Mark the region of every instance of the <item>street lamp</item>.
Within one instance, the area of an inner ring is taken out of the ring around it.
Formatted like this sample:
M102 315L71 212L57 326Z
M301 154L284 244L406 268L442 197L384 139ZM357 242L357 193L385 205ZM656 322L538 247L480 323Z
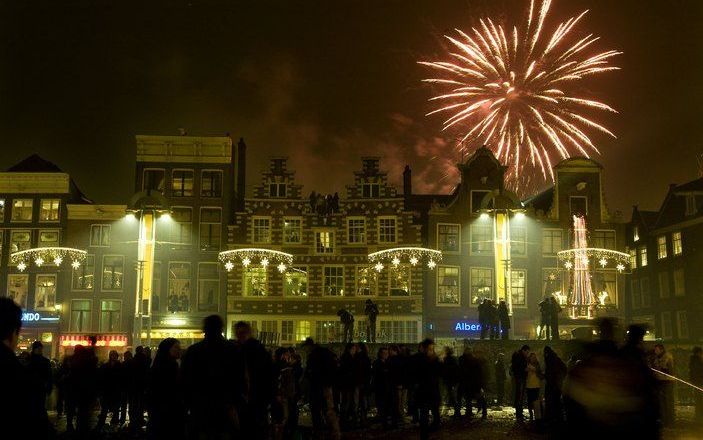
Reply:
M147 321L147 345L151 345L151 313L156 237L156 221L158 217L170 219L170 202L158 191L148 189L135 194L130 200L125 217L128 222L139 221L138 239L137 272L137 277L135 305L135 316L133 332L133 345L137 346L142 344L141 335L145 317Z

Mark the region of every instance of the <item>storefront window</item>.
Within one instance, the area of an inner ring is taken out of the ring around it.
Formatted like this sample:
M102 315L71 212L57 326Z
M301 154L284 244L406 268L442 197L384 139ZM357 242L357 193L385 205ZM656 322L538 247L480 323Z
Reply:
M8 274L8 296L18 305L24 310L27 308L28 286L28 274Z
M34 310L48 310L53 311L56 303L56 275L49 275L44 274L40 275L37 275L36 281Z
M191 280L192 276L191 269L191 264L186 262L180 262L176 263L169 263L169 286L168 311L172 313L181 312L186 312L190 311L191 297Z
M198 268L198 311L203 312L210 312L217 311L219 300L220 283L219 280L218 263L199 263Z

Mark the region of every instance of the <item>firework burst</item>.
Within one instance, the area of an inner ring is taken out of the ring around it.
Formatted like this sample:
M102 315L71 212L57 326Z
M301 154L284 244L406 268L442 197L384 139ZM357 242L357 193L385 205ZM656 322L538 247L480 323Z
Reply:
M586 133L594 129L615 138L613 133L587 116L592 110L618 113L612 107L595 100L573 95L575 87L584 77L620 68L608 64L611 58L622 53L614 50L584 55L599 38L591 34L574 38L572 31L588 11L562 22L550 35L543 29L551 1L545 0L538 4L532 0L523 29L506 28L488 18L479 20L479 25L466 32L457 29L455 36L445 35L450 47L448 61L419 62L439 73L437 77L423 80L444 90L429 100L440 103L440 107L426 114L445 113L447 117L442 129L459 128L459 149L470 150L484 144L491 148L499 159L509 165L509 179L513 186L526 186L531 182L532 170L539 170L545 180L554 178L552 168L553 159L565 159L573 155L589 156L600 152Z

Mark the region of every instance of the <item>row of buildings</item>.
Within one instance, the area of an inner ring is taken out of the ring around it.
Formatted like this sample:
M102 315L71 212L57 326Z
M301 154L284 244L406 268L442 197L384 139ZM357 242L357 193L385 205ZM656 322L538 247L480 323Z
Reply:
M514 337L534 338L540 333L540 301L551 295L563 304L562 329L565 337L595 316L616 316L625 320L649 323L654 336L687 344L703 338L698 274L695 269L703 212L703 179L672 187L659 212L634 210L630 224L612 214L607 207L601 165L589 159L573 158L556 165L554 186L524 201L506 188L505 167L484 147L458 166L460 179L450 194L417 194L412 191L412 172L406 166L400 189L391 184L378 157L361 158L359 170L349 174L346 189L340 194L302 188L285 157L272 157L257 186L246 188L246 145L226 137L136 136L135 198L112 204L95 204L80 191L67 172L34 155L0 174L0 285L24 310L23 345L36 339L45 342L54 356L94 335L100 348L131 346L137 340L177 337L186 345L201 338L201 319L214 312L226 317L228 336L235 321L247 320L265 339L291 345L310 336L322 342L338 341L342 333L337 312L344 307L356 315L356 338L367 339L364 310L368 298L378 305L377 341L415 342L424 336L451 339L477 337L477 306L483 299L504 300L510 305ZM617 251L631 255L628 269L593 262L587 274L599 305L588 310L572 307L568 299L573 289L573 274L557 254L573 245L574 215L585 217L589 248ZM150 304L146 326L135 326L140 278L138 248L139 222L129 213L137 199L157 195L168 205L155 222L153 281L148 289ZM12 253L27 249L59 246L88 251L83 264L29 264L23 271L9 261ZM371 253L396 247L421 247L441 250L443 257L434 267L404 262L375 270L366 257ZM228 272L218 258L219 251L243 248L271 249L294 255L292 264L282 270L259 262L233 265Z

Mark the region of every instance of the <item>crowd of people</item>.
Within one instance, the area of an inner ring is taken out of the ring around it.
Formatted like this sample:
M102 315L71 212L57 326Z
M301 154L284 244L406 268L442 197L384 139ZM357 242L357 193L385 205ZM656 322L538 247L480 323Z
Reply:
M46 397L56 385L58 417L66 417L66 425L79 439L109 430L124 429L137 436L158 439L286 439L299 437L301 410L309 416L315 438L339 439L346 430L366 429L374 425L385 430L416 423L422 440L439 427L443 416L448 418L486 420L489 408L512 402L517 422L558 433L567 430L572 438L591 438L602 434L657 438L661 427L674 423L673 384L673 358L660 343L651 352L644 352L642 328L631 326L623 346L616 345L612 323L604 320L599 330L600 338L564 362L556 351L547 345L540 354L525 344L508 358L502 351L483 352L488 346L465 341L458 355L451 346L438 350L432 339L424 339L415 350L405 345L376 345L373 354L364 342L347 342L341 354L308 338L300 347L267 348L254 338L249 323L236 322L233 341L223 337L223 320L215 314L204 319L204 339L183 350L178 340L170 338L161 341L154 353L145 346L121 353L111 351L106 361L100 364L92 346L77 346L52 376L49 361L43 356L41 342L33 344L31 353L17 358L14 353L21 323L21 311L12 301L0 297L0 375L4 397L0 401L0 427L4 430L23 425L25 438L50 438L52 430L45 406ZM703 386L703 350L695 348L690 361L691 382ZM698 421L703 421L701 395L696 395Z

